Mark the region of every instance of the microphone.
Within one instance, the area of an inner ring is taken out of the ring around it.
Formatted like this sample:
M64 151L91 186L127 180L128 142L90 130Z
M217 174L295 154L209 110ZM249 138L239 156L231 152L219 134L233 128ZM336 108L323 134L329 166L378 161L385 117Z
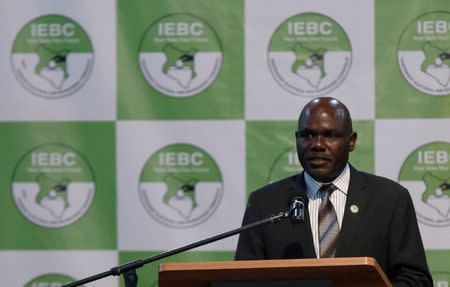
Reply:
M291 206L288 210L277 213L270 216L242 226L233 230L219 234L178 248L157 254L147 258L139 259L114 267L107 271L79 280L60 286L63 287L73 287L88 283L110 276L116 276L123 275L126 287L137 287L137 276L136 269L141 267L149 263L198 247L238 234L244 231L252 229L261 225L271 223L275 224L282 221L290 215L293 210ZM299 203L295 203L294 207L297 208L304 204L298 200Z
M290 209L291 219L293 223L303 223L304 221L304 216L305 206L304 201L302 197L294 197L291 201L289 207L290 205Z

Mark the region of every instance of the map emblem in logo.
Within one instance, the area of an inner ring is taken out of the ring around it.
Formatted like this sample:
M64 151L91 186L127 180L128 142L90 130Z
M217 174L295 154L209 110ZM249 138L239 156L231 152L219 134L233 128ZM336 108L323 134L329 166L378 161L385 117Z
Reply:
M12 180L12 194L17 207L24 216L32 222L43 227L54 228L66 226L78 220L89 208L93 199L95 188L95 179L91 168L88 163L79 152L69 146L62 144L44 144L36 147L24 155L15 168Z
M280 86L295 95L313 97L324 95L337 88L345 79L350 69L352 60L352 52L351 45L346 33L338 23L327 16L315 13L302 13L285 20L276 30L273 34L269 45L268 58L268 65L273 76Z
M47 286L52 287L61 286L72 282L76 280L66 275L54 273L48 273L50 274L45 274L32 279L30 282L26 283L25 287Z
M223 179L218 166L213 158L203 150L193 145L180 143L167 146L155 152L147 161L141 172L139 195L146 210L154 219L163 224L171 227L184 228L196 225L208 219L216 210L221 200L223 193Z
M290 147L283 150L274 161L270 169L269 174L267 181L268 183L276 181L286 177L294 175L299 173L302 168L299 162L296 151L296 147Z
M34 19L25 25L16 36L12 49L11 59L13 72L20 83L30 92L36 95L47 98L58 98L70 95L83 86L89 76L93 66L94 58L93 50L90 39L82 27L72 19L59 15L45 15Z
M450 94L450 13L446 12L432 12L423 15L412 21L404 30L399 41L398 46L397 58L399 67L402 74L409 84L417 90L425 94L435 96L445 96Z
M411 153L404 162L401 168L398 181L409 190L412 198L414 202L418 219L421 223L432 226L439 227L450 226L450 143L444 142L433 142L424 145L418 148Z
M153 88L165 95L178 98L191 96L199 93L211 85L219 73L222 63L223 54L221 42L216 32L204 21L194 16L186 14L173 14L162 18L153 23L144 34L139 49L139 64L144 77Z

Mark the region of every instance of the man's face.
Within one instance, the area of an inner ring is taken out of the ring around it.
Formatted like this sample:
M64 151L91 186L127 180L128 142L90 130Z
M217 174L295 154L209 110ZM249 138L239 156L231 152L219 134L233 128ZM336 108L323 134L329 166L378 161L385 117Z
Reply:
M328 106L323 107L313 106L304 112L300 119L297 134L296 132L298 158L305 171L315 179L321 182L329 182L336 178L341 173L348 161L349 152L353 150L356 140L356 133L352 132L350 127L346 124L345 115L341 110Z

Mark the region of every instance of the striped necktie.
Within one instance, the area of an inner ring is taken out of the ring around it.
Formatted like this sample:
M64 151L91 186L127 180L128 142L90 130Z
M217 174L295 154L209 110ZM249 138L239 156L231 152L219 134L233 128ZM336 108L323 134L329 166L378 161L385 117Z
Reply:
M330 196L336 188L333 184L323 184L319 190L323 195L318 214L319 222L319 236L320 254L320 258L329 258L335 256L336 248L339 236L339 226L337 218L336 212L331 201L330 200Z

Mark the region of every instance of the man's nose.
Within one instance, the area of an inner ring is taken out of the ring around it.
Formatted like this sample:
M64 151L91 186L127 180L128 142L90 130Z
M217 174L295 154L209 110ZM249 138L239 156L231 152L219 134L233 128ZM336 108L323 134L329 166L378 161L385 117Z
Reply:
M312 148L317 149L324 149L325 146L324 141L324 137L321 135L317 135L313 137L312 142Z

